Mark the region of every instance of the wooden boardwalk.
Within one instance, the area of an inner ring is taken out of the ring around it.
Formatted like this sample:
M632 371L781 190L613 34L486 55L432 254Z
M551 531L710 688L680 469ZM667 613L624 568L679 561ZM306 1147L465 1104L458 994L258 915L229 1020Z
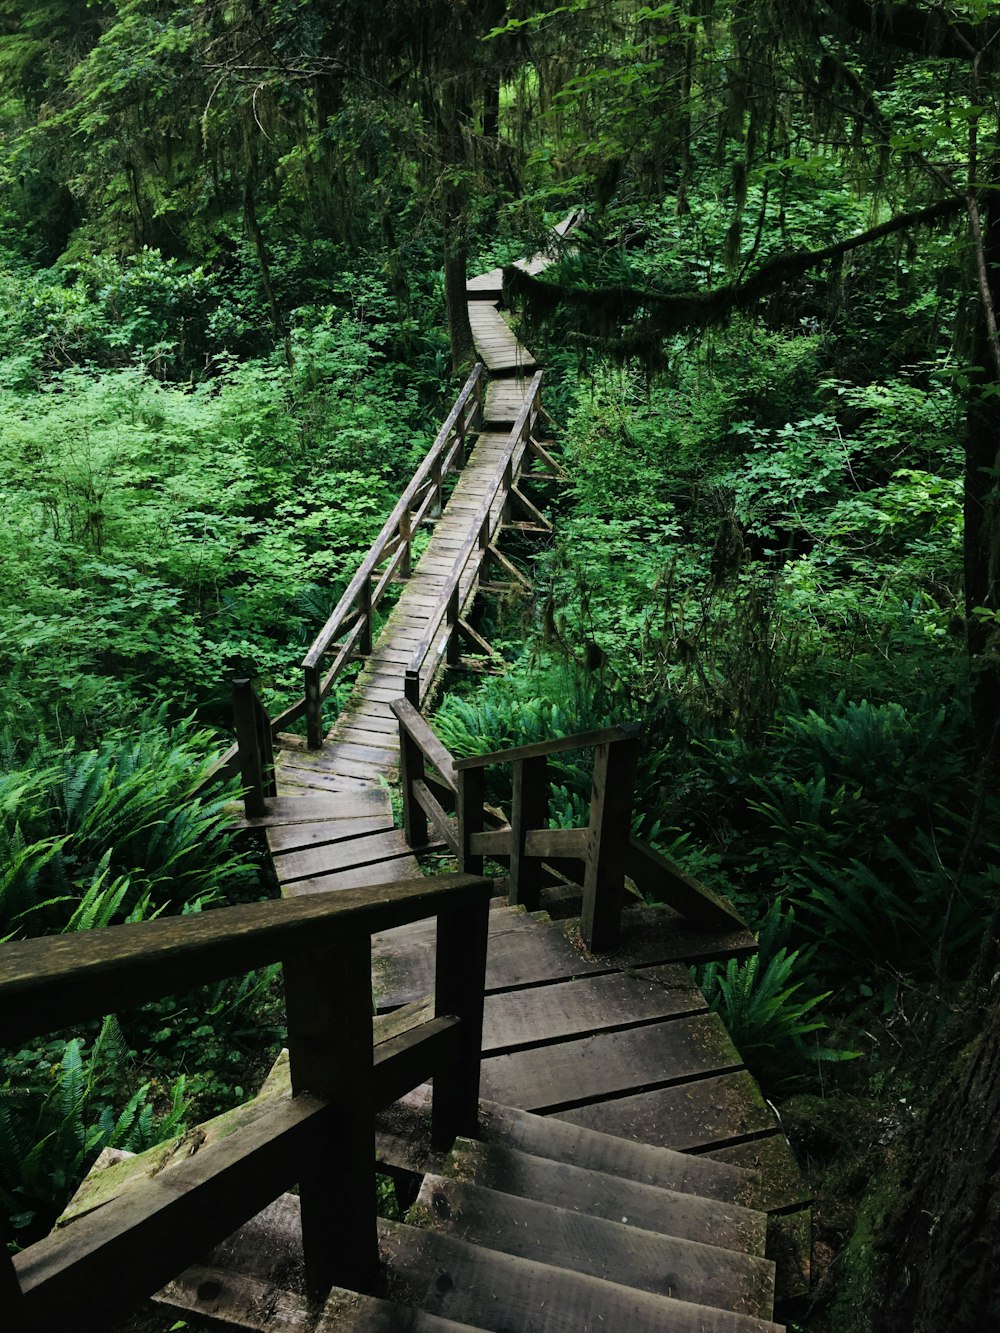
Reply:
M542 900L561 921L499 906L490 916L482 1094L499 1103L571 1121L577 1125L758 1170L755 1203L779 1219L773 1237L785 1294L799 1294L807 1283L809 1218L803 1184L781 1129L717 1016L711 1013L687 968L696 962L748 955L756 945L745 930L725 935L692 930L670 910L634 908L626 911L622 945L613 957L589 958L580 948L572 889ZM398 725L388 704L404 694L406 665L423 635L509 433L523 407L535 362L498 309L500 270L469 281L469 306L479 354L490 369L482 432L357 684L319 751L286 747L277 758L278 789L294 823L277 817L263 821L284 895L385 883L420 873L417 859L393 820L388 785L395 777L399 759ZM374 987L379 1013L419 1004L434 988L433 923L424 922L375 939L373 957ZM385 1131L382 1155L402 1168L425 1169L428 1129L420 1129L420 1098L415 1098L404 1133ZM419 683L424 699L444 658L435 651ZM462 581L463 605L474 596L480 564L474 560ZM490 516L492 533L503 524L503 506L499 499ZM331 812L316 819L302 814L313 803Z

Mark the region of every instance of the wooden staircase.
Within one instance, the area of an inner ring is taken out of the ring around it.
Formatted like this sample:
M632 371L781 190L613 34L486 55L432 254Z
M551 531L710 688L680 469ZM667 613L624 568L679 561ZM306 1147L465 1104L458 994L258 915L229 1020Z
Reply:
M767 1218L744 1202L754 1190L752 1172L642 1144L484 1102L479 1141L459 1139L435 1172L426 1174L404 1222L379 1222L380 1295L363 1295L336 1289L320 1310L311 1306L303 1293L294 1196L286 1195L200 1265L166 1286L157 1299L179 1313L258 1333L330 1333L341 1330L394 1333L474 1328L502 1333L572 1333L602 1329L647 1333L762 1333L773 1330L774 1265L763 1257Z

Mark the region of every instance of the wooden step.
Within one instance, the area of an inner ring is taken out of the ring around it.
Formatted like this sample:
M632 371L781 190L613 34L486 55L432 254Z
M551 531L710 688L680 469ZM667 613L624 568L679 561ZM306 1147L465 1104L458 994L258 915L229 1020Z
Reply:
M478 1138L489 1143L503 1142L508 1146L533 1155L661 1188L750 1207L756 1198L758 1176L755 1171L712 1160L625 1139L606 1133L582 1128L553 1117L543 1117L484 1100L481 1104Z
M483 1247L612 1282L641 1291L767 1319L773 1312L774 1266L767 1260L645 1230L619 1221L588 1216L553 1205L438 1176L427 1176L406 1221Z
M766 1215L739 1205L665 1189L522 1152L499 1144L458 1139L441 1173L454 1179L617 1222L625 1218L628 1224L642 1229L760 1257L765 1251Z
M387 1275L397 1298L434 1314L463 1321L496 1333L639 1333L781 1333L779 1326L765 1320L637 1291L622 1285L473 1245L451 1236L385 1221L379 1228Z

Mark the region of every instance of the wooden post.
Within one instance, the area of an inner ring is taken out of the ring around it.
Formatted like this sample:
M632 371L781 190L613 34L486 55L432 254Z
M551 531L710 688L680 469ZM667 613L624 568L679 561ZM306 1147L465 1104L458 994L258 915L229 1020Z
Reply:
M233 680L233 704L242 784L244 788L244 804L247 817L262 817L265 813L265 788L264 759L259 746L259 734L256 709L258 705L255 699L252 683L249 678L238 678Z
M406 549L399 569L401 575L404 579L410 577L412 572L412 540L411 513L407 509L400 518L399 529L400 538Z
M431 1131L433 1146L449 1149L457 1135L473 1136L477 1133L485 981L488 938L489 900L485 893L478 893L468 907L439 915L437 929L435 1011L437 1016L454 1015L462 1021L460 1059L448 1069L434 1073Z
M284 963L290 1069L293 1096L307 1091L323 1097L335 1107L336 1129L325 1148L304 1164L299 1183L304 1258L308 1293L321 1300L334 1284L364 1291L374 1288L379 1268L376 1222L374 1107L370 937L366 933Z
M547 824L548 799L547 761L544 755L529 759L516 761L513 766L513 786L511 820L512 833L511 840L509 901L511 905L522 904L529 912L539 909L543 874L541 859L524 857L526 831L545 828Z
M364 624L359 643L359 651L366 656L372 652L372 592L370 579L365 579L359 594L359 612L364 618Z
M425 775L425 759L422 751L401 722L399 727L400 749L400 786L403 803L404 835L410 847L424 846L428 841L428 821L426 813L415 797L413 785L416 781L423 780ZM417 672L407 670L404 691L407 700L415 708L419 709L419 680Z
M490 547L490 520L488 514L481 525L478 540L478 544L481 551L488 552Z
M428 517L438 517L442 514L443 500L443 481L440 454L432 464L431 473L432 482L435 492L435 499L428 510Z
M581 917L581 933L588 948L594 952L608 952L616 946L620 931L620 917L623 903L625 856L631 834L631 820L638 750L638 734L632 734L596 748Z
M307 730L307 744L310 749L321 748L323 739L321 686L321 670L319 666L308 665L304 668Z
M511 456L507 461L504 472L503 481L503 485L504 499L501 514L501 523L505 523L509 521L511 508L510 494L513 484L513 457Z
M449 599L446 614L446 623L449 631L446 652L447 662L451 665L457 664L460 654L460 646L458 630L458 624L460 613L460 588L457 583Z
M452 470L459 471L464 467L466 459L466 444L465 446L467 423L466 413L467 407L460 415L456 423L455 431L458 445Z
M478 875L483 873L483 855L471 853L471 836L483 831L484 771L480 767L457 771L456 813L459 835L459 864L461 872Z
M265 797L275 797L277 793L273 740L270 718L254 690L252 694L254 709L258 748L262 763L262 792Z

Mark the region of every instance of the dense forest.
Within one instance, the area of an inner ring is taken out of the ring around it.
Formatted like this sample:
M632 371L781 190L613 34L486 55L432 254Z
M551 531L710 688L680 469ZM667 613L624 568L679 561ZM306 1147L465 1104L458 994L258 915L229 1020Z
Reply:
M814 1291L789 1327L845 1333L1000 1327L998 896L1000 705L1000 339L1000 4L995 0L668 0L571 0L548 10L523 0L209 1L0 0L0 772L0 940L93 928L270 896L267 868L226 831L225 792L195 793L229 736L229 679L250 673L273 712L301 693L300 661L436 431L472 358L465 276L532 252L571 209L585 212L558 262L535 279L507 266L507 303L547 375L545 393L571 483L552 504L555 539L519 553L534 593L488 606L488 638L504 658L498 675L451 677L432 721L447 745L463 754L628 718L642 723L642 834L735 903L761 934L757 959L707 967L699 979L779 1113L817 1195ZM141 1148L255 1092L282 1038L273 969L0 1058L0 1207L11 1246L43 1235L102 1146ZM586 778L567 765L549 814L553 827L585 824Z

